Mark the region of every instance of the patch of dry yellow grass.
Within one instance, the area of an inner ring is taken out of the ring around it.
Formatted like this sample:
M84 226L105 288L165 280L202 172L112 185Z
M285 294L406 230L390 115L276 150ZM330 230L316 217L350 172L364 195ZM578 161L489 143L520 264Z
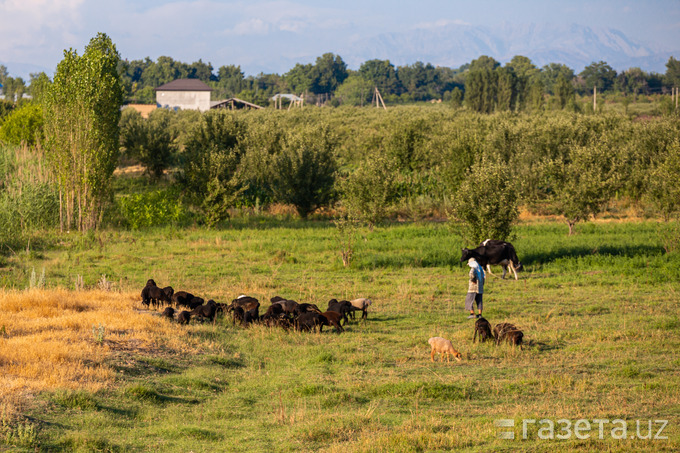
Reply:
M115 375L108 361L117 353L152 352L160 349L181 352L193 349L186 337L186 328L149 313L139 312L138 294L96 291L76 292L58 289L51 290L1 291L0 297L0 401L19 401L19 396L45 390L64 389L83 389L95 391L109 386ZM100 326L103 326L103 338L99 336Z

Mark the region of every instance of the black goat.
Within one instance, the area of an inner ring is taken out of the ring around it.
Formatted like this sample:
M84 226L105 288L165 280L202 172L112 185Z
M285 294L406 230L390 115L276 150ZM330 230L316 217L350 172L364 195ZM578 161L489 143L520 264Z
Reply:
M476 320L475 325L475 329L473 337L473 342L474 344L479 333L480 342L484 342L489 339L495 339L495 338L491 330L491 324L483 317Z
M177 322L180 324L188 324L190 320L192 314L188 311L183 311L178 314L177 318Z

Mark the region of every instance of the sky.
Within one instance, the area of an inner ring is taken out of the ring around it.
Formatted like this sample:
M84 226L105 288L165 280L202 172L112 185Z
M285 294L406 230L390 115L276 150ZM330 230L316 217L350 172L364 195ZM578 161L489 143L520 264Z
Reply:
M350 61L349 48L377 35L417 29L430 29L449 24L494 26L503 23L532 23L577 24L617 29L630 38L659 51L680 50L680 0L476 0L429 0L411 1L389 0L255 0L233 1L203 0L0 0L0 64L7 66L10 75L27 77L28 72L44 71L51 77L65 50L71 48L81 53L91 38L99 32L107 33L116 45L121 56L129 60L167 56L188 63L199 60L211 63L216 70L221 65L238 64L248 76L261 72L284 74L294 65L290 62L310 63L323 53L333 52Z

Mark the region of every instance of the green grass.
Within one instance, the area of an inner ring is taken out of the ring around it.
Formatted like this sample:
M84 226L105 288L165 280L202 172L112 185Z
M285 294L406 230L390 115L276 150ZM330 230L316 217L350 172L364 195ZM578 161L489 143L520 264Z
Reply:
M671 451L680 449L680 339L679 324L680 254L665 254L653 223L594 223L577 225L577 235L568 238L566 224L539 222L518 225L513 242L526 269L517 281L489 276L485 297L485 316L493 323L509 321L525 331L525 349L472 343L472 323L462 307L467 286L467 267L458 263L463 243L442 224L397 224L362 233L351 269L342 268L334 228L328 221L236 220L223 230L167 229L135 232L107 231L42 240L30 254L22 251L7 258L12 270L1 274L4 287L27 287L31 269L46 269L47 286L72 286L76 275L82 275L86 285L94 285L103 273L122 290L140 290L148 278L225 303L244 292L265 301L276 294L325 307L329 298L372 297L368 320L350 323L345 333L303 334L256 326L246 330L224 319L186 331L205 341L205 353L184 357L160 346L159 353L126 357L126 365L119 364L116 388L92 395L76 391L40 395L26 414L39 429L32 444L48 451L502 451ZM534 432L527 441L497 439L495 419L513 419L519 428L523 419L622 419L630 421L668 419L667 440L598 440L596 428L589 440L539 440ZM434 335L448 337L463 354L463 362L430 363L427 339Z

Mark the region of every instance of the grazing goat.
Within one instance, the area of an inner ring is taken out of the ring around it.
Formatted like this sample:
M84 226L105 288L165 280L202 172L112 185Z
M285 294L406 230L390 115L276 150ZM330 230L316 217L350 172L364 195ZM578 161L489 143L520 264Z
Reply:
M461 362L461 353L457 351L453 348L452 343L448 340L444 338L440 337L433 337L428 340L428 342L431 346L431 361L434 362L435 353L441 353L441 360L443 363L444 356L445 354L447 358L447 362L450 362L449 356L453 355L454 359Z
M320 314L313 312L302 313L299 317L297 317L294 322L295 328L300 331L314 331L318 325L319 332L322 332L323 325L329 326L329 322L327 318Z
M151 286L144 288L148 290L147 291L147 296L150 303L156 308L161 305L161 301L162 302L170 303L170 299L164 291L164 290L156 286Z
M369 299L365 298L360 298L350 301L350 302L353 307L357 310L361 310L362 312L362 319L367 319L367 309L372 303L373 302ZM354 317L354 313L352 311L352 317Z
M172 299L171 297L172 302L176 304L177 308L183 307L189 307L191 301L194 297L194 295L185 291L178 291L173 294Z
M244 312L252 310L255 310L259 318L259 310L260 304L258 299L248 296L243 295L238 298L233 300L227 307L227 312L233 311L237 307L241 307Z
M339 313L331 311L325 312L320 314L327 319L330 325L334 326L337 333L344 332L344 328L340 325L340 321L343 316Z
M500 342L506 340L506 336L511 332L520 330L514 325L509 323L499 323L494 327L493 332L496 340L496 344L500 344Z
M151 298L149 294L150 289L157 286L154 280L153 279L149 279L146 284L144 288L142 289L141 294L142 304L148 307L149 306L151 302Z
M303 313L310 312L314 312L321 313L320 309L315 304L305 303L299 303L295 311L295 315L297 316ZM280 304L275 304L278 305Z
M217 305L214 300L210 299L205 305L201 305L197 307L191 311L191 315L201 318L206 318L212 321L214 320L217 308Z
M203 305L205 301L204 300L203 298L197 297L193 297L189 302L188 307L192 310L193 310Z
M188 311L183 311L178 314L177 318L177 322L180 324L188 324L190 320L192 314Z
M166 307L161 316L166 318L173 319L175 311L174 308L170 307Z
M247 327L247 325L255 322L259 322L260 319L258 314L258 310L257 308L246 311L244 314L244 316L242 324Z
M515 330L507 332L506 337L507 342L513 345L514 346L520 346L520 350L522 348L523 340L523 332L519 330Z
M355 309L350 302L345 300L341 301L337 301L336 299L331 299L328 304L327 311L331 311L336 312L341 314L345 325L348 323L348 319L347 314L352 313Z
M172 300L172 296L174 295L174 289L170 286L162 288L163 291L167 296L170 301Z
M292 300L280 300L272 304L275 305L280 305L283 309L284 313L292 315L295 315L296 311L297 310L299 305L296 301Z
M474 344L479 333L480 342L484 342L489 339L495 339L495 338L491 330L491 324L485 318L481 317L481 318L477 319L475 323L475 327L473 339Z

